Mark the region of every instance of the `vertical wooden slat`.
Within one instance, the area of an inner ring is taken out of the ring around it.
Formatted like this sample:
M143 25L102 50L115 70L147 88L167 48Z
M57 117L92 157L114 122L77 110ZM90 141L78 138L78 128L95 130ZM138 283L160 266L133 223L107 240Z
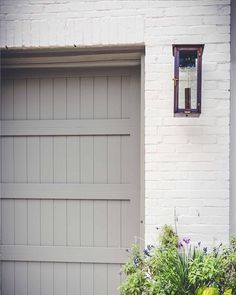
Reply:
M65 183L66 181L66 165L66 137L54 137L54 161L54 182L57 183Z
M66 228L67 224L66 217L66 201L64 200L55 200L54 203L54 245L61 246L66 245L67 243L67 233Z
M28 265L28 291L27 295L40 295L40 287L41 289L40 282L40 263L38 262L29 262Z
M15 266L13 265L16 263L12 262L4 262L3 260L2 265L2 289L2 295L14 295L15 285L15 277L14 270Z
M93 118L93 78L87 77L89 78L81 78L81 119L86 119Z
M121 84L122 82L121 97L121 104L122 110L121 108L122 118L130 118L130 107L131 109L130 100L130 96L132 95L130 92L130 77L128 76L124 76L120 79L122 79Z
M120 201L108 201L108 246L111 247L120 247L121 233L121 221L120 216L121 218L120 207Z
M107 291L107 287L108 283L107 278L108 275L107 270L108 266L105 264L95 264L94 267L94 286L95 294L98 295L108 295ZM111 294L113 295L113 293L108 293Z
M39 137L28 137L27 140L27 179L29 183L36 183L40 182L40 141Z
M106 247L107 245L107 231L108 227L107 222L107 201L94 201L94 246L99 247Z
M83 294L90 295L94 295L94 285L93 276L94 278L93 269L93 264L88 264L82 263L81 266L81 295Z
M135 242L135 239L134 234L131 230L130 223L131 222L130 217L132 215L132 211L130 206L130 202L128 201L121 201L121 247L125 248L128 247Z
M121 77L109 77L108 80L108 118L121 118L121 108L122 110L121 103Z
M113 264L109 264L111 265L108 265L108 294L116 295L120 294L118 288L119 287L121 278L120 269L121 268L119 264L117 265Z
M81 267L79 263L68 263L67 276L67 287L68 285L67 291L68 291L67 295L82 295L82 293L80 293L81 285L80 276L81 278L81 273L80 269Z
M41 245L53 245L53 218L54 220L53 214L54 216L53 201L51 200L41 200Z
M54 263L54 294L61 295L66 295L67 291L67 285L66 281L67 277L66 268L66 263Z
M3 80L2 87L2 107L1 112L3 121L4 120L12 120L13 118L13 103L14 105L13 95L14 91L13 90L13 80L11 79L5 79L7 80Z
M1 166L2 174L2 182L13 182L14 180L14 149L13 138L11 137L3 137L2 140L2 154L1 152L2 158L2 168Z
M128 136L121 136L121 183L125 184L126 183L130 183L130 169L132 169L132 166L130 161L132 150L131 152L130 143L130 137Z
M84 136L80 138L80 161L81 169L80 173L81 173L80 177L81 179L81 183L93 183L93 137L89 136Z
M41 236L40 229L41 225L40 224L41 218L40 213L41 215L40 208L40 200L28 200L28 245L40 245Z
M27 210L27 200L15 200L15 244L18 245L27 245L27 236L28 234L27 229L28 231L27 222L28 217Z
M54 284L53 277L53 263L41 263L41 294L46 295L51 295L56 293L53 293L54 290L53 289Z
M23 183L27 182L27 156L26 158L27 152L26 137L15 137L14 140L14 174L15 182L23 182Z
M80 79L78 78L67 78L67 119L79 119L80 117Z
M40 92L39 85L39 79L28 79L27 82L27 119L39 119L39 96Z
M53 107L54 115L54 119L66 119L66 112L67 114L66 107L66 79L64 78L55 78L54 81L54 103Z
M26 115L27 111L26 106L27 108L27 99L26 88L27 82L26 84L26 79L18 79L14 81L14 119L26 119Z
M14 233L15 227L14 229L15 224L14 220L15 216L14 211L14 200L2 200L2 244L8 245L10 244L14 244Z
M27 262L15 262L15 294L20 295L26 295L27 293Z
M99 119L106 119L107 117L107 77L95 77L94 80L94 118Z
M107 137L105 136L101 136L97 137L94 137L94 183L107 183L108 174L107 167Z
M75 136L69 136L71 137L67 137L67 182L70 183L79 183L80 181L80 138Z
M80 222L81 218L80 213L80 201L78 200L69 200L71 201L67 201L67 241L68 246L80 246L80 236L81 226Z
M93 246L93 238L94 230L93 226L94 222L93 220L94 216L93 214L94 210L93 205L93 201L82 200L81 203L81 246Z
M53 182L53 138L51 137L41 137L40 140L40 178L42 183L48 183Z
M51 79L41 79L40 82L40 119L52 119L53 117L53 80Z
M111 136L109 137L108 138L108 183L120 183L121 179L121 151L120 136Z

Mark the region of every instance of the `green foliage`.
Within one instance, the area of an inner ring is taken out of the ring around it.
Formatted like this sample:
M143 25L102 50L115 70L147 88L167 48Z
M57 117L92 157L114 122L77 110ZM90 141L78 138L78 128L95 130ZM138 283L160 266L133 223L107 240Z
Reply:
M173 228L169 225L164 225L161 230L160 241L160 246L163 247L177 247L177 245L179 241L177 234L174 232Z
M132 251L132 255L128 262L123 266L122 271L126 274L127 278L125 282L120 287L121 295L215 295L236 295L236 237L231 240L231 246L220 251L220 247L216 248L211 252L207 254L207 249L201 249L200 246L192 248L189 243L189 239L183 239L181 242L171 227L166 225L161 229L160 244L156 247L149 245L142 253L137 245L133 246Z

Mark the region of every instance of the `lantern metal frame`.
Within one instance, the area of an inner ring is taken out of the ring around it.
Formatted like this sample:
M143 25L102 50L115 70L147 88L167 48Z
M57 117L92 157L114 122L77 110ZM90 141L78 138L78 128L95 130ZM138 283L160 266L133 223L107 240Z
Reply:
M204 48L204 44L173 44L172 46L173 50L174 62L174 79L173 77L174 85L174 116L195 117L196 117L200 116L201 112L201 106L202 78L202 56ZM197 107L192 109L193 108L179 108L179 79L180 57L180 52L183 51L192 51L190 52L196 51L197 55L197 66L196 64L197 72Z

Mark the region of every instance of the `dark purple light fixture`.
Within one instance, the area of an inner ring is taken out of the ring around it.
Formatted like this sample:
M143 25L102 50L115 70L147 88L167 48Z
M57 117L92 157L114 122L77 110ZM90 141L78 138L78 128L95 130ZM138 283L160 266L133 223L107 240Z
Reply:
M202 57L204 45L200 44L186 45L181 45L173 45L174 67L174 116L196 117L201 114L201 99L202 65Z

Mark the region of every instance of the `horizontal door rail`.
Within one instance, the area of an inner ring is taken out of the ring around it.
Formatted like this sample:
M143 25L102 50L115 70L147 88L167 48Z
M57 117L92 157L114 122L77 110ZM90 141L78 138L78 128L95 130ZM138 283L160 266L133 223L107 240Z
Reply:
M60 246L35 246L13 245L1 245L1 261L14 261L47 262L57 262L90 263L125 263L128 258L128 254L127 249L123 248L116 248L94 247L82 247Z
M33 183L35 184L27 183L2 183L1 188L1 198L4 199L66 199L89 200L131 200L137 193L130 184L61 184L57 183L53 184Z
M131 125L131 119L96 119L92 120L88 119L83 119L81 120L3 120L1 123L1 136L51 136L56 135L54 136L87 135L130 135L133 128Z

